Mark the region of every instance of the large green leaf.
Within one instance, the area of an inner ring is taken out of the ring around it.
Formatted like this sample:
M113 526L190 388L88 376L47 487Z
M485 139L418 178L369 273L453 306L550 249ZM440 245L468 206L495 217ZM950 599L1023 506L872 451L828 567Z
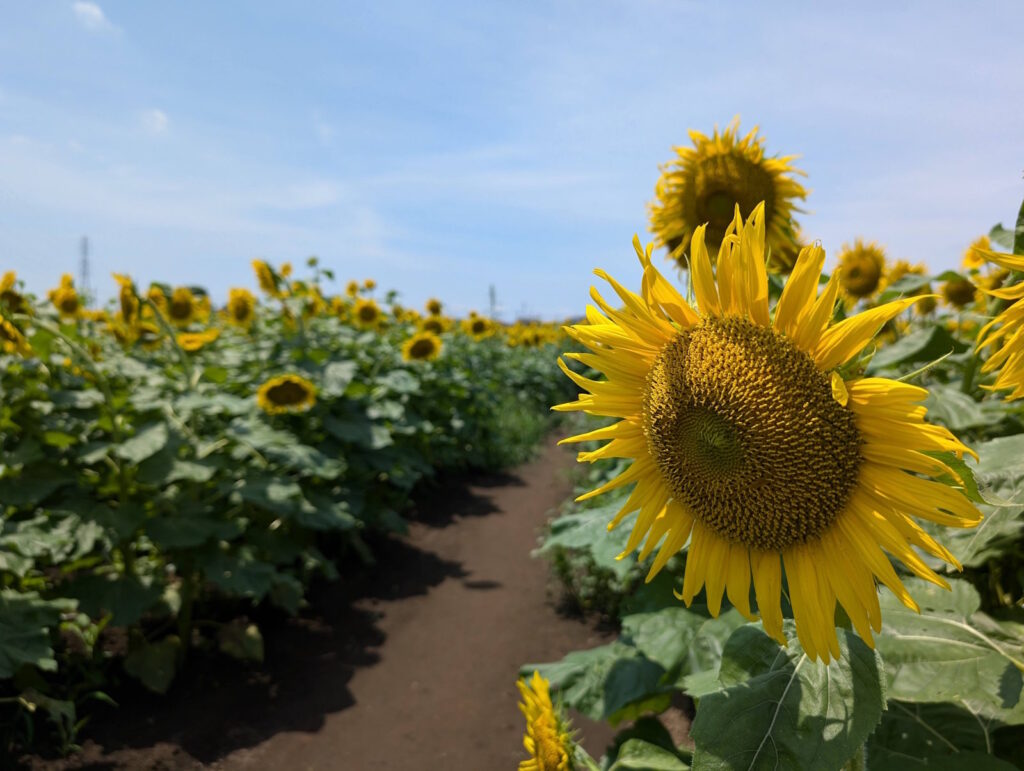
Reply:
M11 677L22 664L32 664L45 671L56 671L57 665L50 643L50 630L59 626L61 613L75 606L67 601L49 601L41 599L37 593L21 593L3 589L0 593L0 679Z
M139 642L125 657L123 666L127 673L138 680L148 689L159 694L165 694L174 678L181 645L180 639L176 636L170 636L155 643Z
M868 748L869 767L871 771L903 771L915 769L928 769L938 771L955 771L968 768L974 771L1010 771L1016 766L993 757L993 731L999 725L955 704L916 704L890 700L881 723L870 738Z
M990 401L977 402L958 388L948 385L934 384L929 386L929 394L924 403L928 411L928 421L939 423L957 432L970 428L980 427L998 423L1006 409L999 403Z
M837 770L858 751L878 723L885 705L881 664L876 654L854 634L839 629L840 659L827 665L809 659L794 636L791 622L787 622L788 648L782 648L757 625L738 627L725 646L720 673L723 690L702 696L690 733L696 745L692 766L701 769L770 769L800 771L806 769Z
M558 691L565 704L596 720L607 720L631 703L643 701L660 693L659 684L664 671L660 666L644 657L634 648L617 641L591 650L571 652L559 662L544 664L529 664L521 667L521 674L528 675L537 670Z
M961 352L967 349L966 345L954 339L944 327L937 325L931 325L926 328L915 331L878 351L869 363L867 370L870 375L896 367L918 363L931 362L951 352Z
M114 448L115 454L122 459L134 464L138 464L158 452L167 444L169 437L167 425L161 421L147 425L138 430L134 436Z
M335 361L327 365L324 369L322 377L321 394L326 397L339 397L343 396L348 386L354 378L357 371L357 363L353 361Z
M629 515L616 529L609 531L607 526L621 507L623 500L617 499L606 504L559 517L553 521L550 533L537 553L543 555L548 554L559 548L582 551L590 555L598 567L610 571L621 579L637 566L633 554L617 559L624 550L636 515Z
M153 581L122 575L98 575L94 574L78 578L72 582L66 591L68 595L78 600L80 610L86 613L94 619L99 619L106 613L110 613L112 617L110 623L115 626L125 626L133 624L141 618L145 612L158 603L162 597L163 587Z
M607 771L687 771L691 767L676 754L662 747L634 737L624 742L619 750L615 761Z
M1024 662L1024 646L1017 627L1006 622L1000 622L979 611L980 601L977 591L966 581L950 580L952 590L948 591L920 579L905 579L904 583L921 608L920 614L906 608L888 591L880 596L884 627L877 639L877 648L885 662L890 698L918 703L950 701L959 704L980 715L1010 724L1024 724L1024 702L1021 698Z

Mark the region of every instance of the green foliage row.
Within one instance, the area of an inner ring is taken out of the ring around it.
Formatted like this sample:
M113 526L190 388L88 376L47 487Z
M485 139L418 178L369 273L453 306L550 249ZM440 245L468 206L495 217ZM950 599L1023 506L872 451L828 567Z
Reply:
M551 346L512 348L497 338L476 341L461 334L445 334L443 355L433 361L403 361L400 345L416 330L395 321L383 330L361 331L326 315L293 324L296 314L264 314L249 331L225 329L216 342L187 354L168 336L153 350L126 348L89 321L63 325L42 311L25 323L35 357L0 356L0 743L0 752L33 727L31 714L48 715L67 749L78 731L82 704L92 699L109 700L110 683L125 674L154 691L165 692L193 646L200 643L240 658L259 659L263 648L260 630L245 620L245 609L264 602L295 615L312 579L350 574L373 559L367 536L404 530L411 491L441 471L502 466L522 461L547 429L547 406L568 396ZM301 375L316 386L316 404L305 413L270 416L258 409L255 395L261 383L284 372Z

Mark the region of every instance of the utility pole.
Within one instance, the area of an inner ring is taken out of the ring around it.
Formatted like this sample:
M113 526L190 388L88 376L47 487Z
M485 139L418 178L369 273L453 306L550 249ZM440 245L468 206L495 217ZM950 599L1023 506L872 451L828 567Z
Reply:
M489 287L489 318L494 319L497 305L496 300L496 291L495 287L492 283Z
M80 243L80 258L79 281L79 295L85 299L86 305L92 300L92 294L90 282L89 249L89 240L87 236L82 236Z

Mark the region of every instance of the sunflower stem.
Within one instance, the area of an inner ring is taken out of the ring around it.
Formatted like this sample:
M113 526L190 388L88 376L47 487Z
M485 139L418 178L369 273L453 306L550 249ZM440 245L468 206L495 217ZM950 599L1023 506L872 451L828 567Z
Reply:
M188 386L191 390L197 384L198 380L191 361L187 353L177 341L177 335L156 304L147 297L140 297L140 302L150 308L158 325L171 342L181 363L186 376Z

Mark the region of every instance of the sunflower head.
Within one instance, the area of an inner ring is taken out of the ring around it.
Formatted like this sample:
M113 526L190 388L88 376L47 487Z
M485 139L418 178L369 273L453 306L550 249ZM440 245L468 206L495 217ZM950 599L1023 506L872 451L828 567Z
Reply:
M464 332L475 340L479 341L496 333L496 326L492 320L472 312L469 318L462 322L462 327Z
M33 353L31 347L21 332L12 322L5 318L0 313L0 350L7 354L14 354L22 356L29 356Z
M177 342L182 349L188 352L197 352L207 345L215 341L219 336L221 330L214 328L198 333L181 333L177 335Z
M987 251L985 255L986 259L1005 271L1014 271L1018 278L1017 282L1009 286L986 290L986 293L1007 303L1006 307L980 329L977 339L978 350L989 349L989 356L982 366L982 372L995 373L995 380L990 389L995 390L1008 390L1007 400L1024 398L1024 282L1019 280L1020 273L1024 272L1024 256Z
M886 275L885 251L876 242L865 242L858 237L852 246L844 245L839 256L840 286L842 294L849 304L854 304L859 300L872 297L882 288Z
M265 412L269 414L300 413L308 410L316 403L316 389L310 381L296 374L287 374L271 379L262 384L257 393L257 404Z
M927 266L920 263L912 264L905 260L895 260L887 271L886 286L890 285L908 276L926 276L928 272ZM931 293L931 284L925 284L912 292L912 296L922 296L915 306L915 312L922 315L932 313L937 306L937 301Z
M585 323L569 327L570 334L592 352L565 355L609 376L604 382L586 379L561 362L562 370L586 391L577 401L555 408L620 418L619 422L565 441L610 440L604 447L578 456L585 463L608 457L634 459L627 471L583 498L636 483L612 525L637 512L626 552L641 547L641 559L658 549L648 579L658 573L672 555L689 543L681 597L688 605L704 586L710 613L718 615L724 592L740 613L753 618L748 599L752 582L765 630L782 643L781 586L784 567L798 638L811 658L839 657L834 615L837 601L868 644L881 624L875 581L885 583L908 607L917 608L884 553L904 562L913 573L945 586L910 546L955 564L952 554L923 531L910 517L963 528L977 524L981 515L962 493L935 480L941 477L958 478L948 465L928 453L971 452L946 429L924 422L926 390L891 380L846 375L880 327L916 302L916 298L901 299L832 323L840 279L836 271L819 295L818 284L826 255L818 245L802 250L771 314L764 255L764 207L757 207L745 222L738 216L721 244L715 272L699 227L691 247L691 280L697 302L696 309L652 267L650 252L634 241L644 274L641 295L627 290L602 271L623 305L615 308L593 289Z
M119 286L119 292L118 296L120 315L120 319L123 324L130 325L138 318L139 310L139 301L134 283L130 276L124 274L112 273L113 277Z
M964 253L962 260L962 266L965 270L972 271L978 270L986 264L987 260L986 254L992 250L990 238L986 235L982 235L968 246Z
M233 325L246 329L250 327L254 319L256 301L254 296L249 290L242 288L230 288L226 311L227 320Z
M251 263L260 288L266 295L277 298L282 296L279 277L265 260L255 259Z
M361 298L356 300L352 313L352 318L356 325L365 329L373 329L378 327L382 320L382 314L380 308L374 300L370 299Z
M173 291L166 307L167 316L169 321L177 327L186 327L198 318L200 309L195 297L190 289L186 287L177 287Z
M951 279L943 284L941 289L944 300L951 306L958 309L964 308L977 299L978 291L974 284L969 280L962 277Z
M159 348L163 340L161 330L156 324L148 321L142 321L137 324L134 329L134 337L145 350L152 351Z
M441 301L435 298L431 298L427 300L425 307L429 315L438 316L442 313L443 307Z
M422 331L439 335L445 331L445 324L442 317L432 315L422 320L421 325Z
M59 286L49 291L48 295L53 305L63 319L75 319L80 317L83 311L81 300L75 288L70 274L63 274Z
M360 288L359 283L354 280L350 280L346 286L346 295L350 297L355 297L359 294Z
M363 288L367 291L372 291L376 288L377 284L375 280L370 278L364 280L363 284Z
M798 249L796 237L798 227L793 218L797 199L805 199L808 191L793 178L803 173L791 166L792 157L766 157L763 139L759 137L757 127L740 137L738 117L722 133L716 128L711 138L697 131L689 132L693 147L675 147L676 158L662 167L655 191L656 200L649 206L651 230L658 246L666 246L671 257L685 268L692 236L699 226L706 224L705 241L710 248L717 249L730 225L737 206L742 216L748 216L759 202L764 202L768 245L776 258L776 264L785 265L787 254L794 257Z
M0 279L0 306L2 306L12 313L27 313L27 305L22 294L17 289L17 277L15 271L6 271Z
M575 766L573 762L574 750L570 726L556 706L551 701L549 683L536 670L530 680L520 679L517 684L522 700L519 707L526 720L526 731L523 741L524 746L530 757L519 764L519 771L572 771Z
M402 346L402 355L406 361L417 361L434 360L440 355L442 347L442 341L435 333L424 331L411 336Z

